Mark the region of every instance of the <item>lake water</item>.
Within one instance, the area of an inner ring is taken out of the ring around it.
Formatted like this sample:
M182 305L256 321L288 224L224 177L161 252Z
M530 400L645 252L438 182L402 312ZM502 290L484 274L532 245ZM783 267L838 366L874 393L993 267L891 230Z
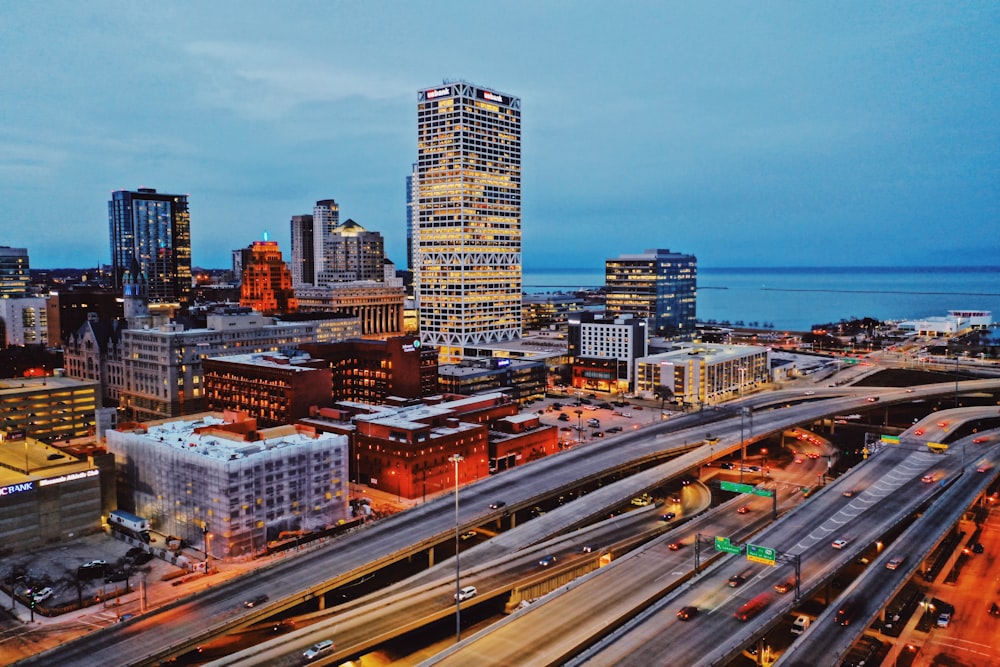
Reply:
M698 268L697 318L701 321L721 321L770 324L777 330L806 331L813 325L855 318L870 317L881 320L904 320L943 316L951 309L979 309L992 311L994 321L1000 320L1000 267L862 268ZM524 291L531 293L566 291L604 286L604 275L602 266L599 270L567 269L524 269Z

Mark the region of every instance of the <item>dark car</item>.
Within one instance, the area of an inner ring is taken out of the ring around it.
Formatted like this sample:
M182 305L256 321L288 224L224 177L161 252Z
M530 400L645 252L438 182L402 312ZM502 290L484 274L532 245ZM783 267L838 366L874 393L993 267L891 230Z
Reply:
M677 515L673 512L666 512L659 517L663 521L668 521L673 520L676 516Z
M247 608L252 608L261 605L269 599L268 595L262 594L252 598L244 601L243 606Z
M550 554L542 558L538 563L541 567L548 567L556 562L556 556Z
M746 579L745 575L739 574L731 576L728 580L728 587L737 587L745 583Z
M505 501L499 500L495 501L489 505L490 509L498 509L503 507L506 505Z
M685 606L680 609L677 613L677 618L683 621L688 621L699 613L699 609L694 606Z
M980 543L974 543L971 549L973 553L978 554L982 554L984 551L984 546Z
M849 626L853 620L857 610L857 603L853 600L846 600L838 611L835 618L836 623L842 626Z

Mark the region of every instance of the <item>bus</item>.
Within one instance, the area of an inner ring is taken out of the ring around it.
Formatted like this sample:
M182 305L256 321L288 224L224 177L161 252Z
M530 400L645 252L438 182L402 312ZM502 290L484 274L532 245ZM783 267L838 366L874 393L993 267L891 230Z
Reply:
M771 601L771 596L767 591L756 596L741 606L734 614L737 619L741 621L748 621L768 606Z

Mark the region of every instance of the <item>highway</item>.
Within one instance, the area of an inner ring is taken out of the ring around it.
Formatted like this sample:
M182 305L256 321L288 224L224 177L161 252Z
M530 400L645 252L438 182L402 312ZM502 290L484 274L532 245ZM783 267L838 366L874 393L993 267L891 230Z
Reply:
M248 576L129 622L96 632L60 648L21 662L31 664L118 665L148 664L185 651L227 631L308 600L393 562L449 541L455 528L452 499L444 496L261 570ZM732 412L705 411L606 440L602 445L580 447L480 481L461 490L460 529L483 525L501 516L504 510L489 510L489 503L501 497L511 510L529 506L545 498L575 490L611 471L632 468L636 462L663 457L665 452L684 450L701 438L706 424ZM555 534L594 521L612 507L661 482L640 474L601 488L602 494L591 494L509 532L504 545L491 548L508 551L519 550ZM753 434L757 436L823 417L873 407L862 398L875 390L837 391L845 397L814 396L800 405L801 391L755 397L755 402L788 401L789 408L761 409L754 413ZM729 417L711 425L712 433L722 438L716 446L685 455L676 462L675 475L739 447L740 418ZM917 393L880 389L881 405L954 392L954 383L917 388ZM274 601L261 609L245 610L241 601L265 590ZM961 382L960 392L996 388L1000 381ZM292 651L306 647L308 640L287 636ZM692 425L687 430L675 431L683 425Z

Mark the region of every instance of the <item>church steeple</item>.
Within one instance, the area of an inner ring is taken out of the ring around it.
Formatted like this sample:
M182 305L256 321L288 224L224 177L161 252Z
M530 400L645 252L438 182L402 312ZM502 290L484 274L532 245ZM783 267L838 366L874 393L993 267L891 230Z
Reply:
M149 325L151 321L148 298L148 281L134 257L131 266L123 273L123 307L124 315L129 327L134 329L143 328Z

